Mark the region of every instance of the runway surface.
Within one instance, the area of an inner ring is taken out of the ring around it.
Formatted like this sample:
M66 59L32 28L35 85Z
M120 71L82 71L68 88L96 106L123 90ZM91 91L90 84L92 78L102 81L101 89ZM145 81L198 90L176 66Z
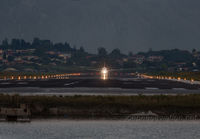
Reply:
M164 94L168 95L179 94L195 94L200 93L200 85L198 84L184 83L184 82L169 80L150 79L134 78L118 78L106 80L103 80L95 78L74 78L70 79L59 79L37 80L0 80L0 93L12 94L29 95L135 95L142 94L147 95Z

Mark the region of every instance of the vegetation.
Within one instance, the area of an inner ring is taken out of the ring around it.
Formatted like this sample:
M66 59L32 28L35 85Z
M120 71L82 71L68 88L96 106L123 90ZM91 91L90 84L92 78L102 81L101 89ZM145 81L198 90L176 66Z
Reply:
M163 95L151 96L145 96L141 95L137 96L64 96L66 97L60 96L20 96L16 95L12 96L8 95L0 95L0 107L15 107L22 103L24 104L28 104L31 110L33 116L55 116L51 111L51 108L57 108L61 111L56 114L56 116L60 116L68 115L72 117L77 115L82 116L91 116L91 115L95 116L107 117L115 115L127 115L143 111L148 111L150 110L158 114L163 115L168 115L175 114L180 115L191 114L200 115L200 95L187 95L167 96Z

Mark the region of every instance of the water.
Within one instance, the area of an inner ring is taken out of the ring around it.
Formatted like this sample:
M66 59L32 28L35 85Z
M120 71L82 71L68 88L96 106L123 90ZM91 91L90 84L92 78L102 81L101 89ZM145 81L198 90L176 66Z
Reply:
M74 139L72 138L79 139L96 139L94 138L101 139L200 139L200 121L76 121L54 120L46 120L42 121L34 121L30 123L0 123L0 139Z

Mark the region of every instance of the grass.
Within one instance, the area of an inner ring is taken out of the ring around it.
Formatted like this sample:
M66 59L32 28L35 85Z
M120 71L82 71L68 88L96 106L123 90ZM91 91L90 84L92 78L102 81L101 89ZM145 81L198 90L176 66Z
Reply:
M66 97L58 96L22 96L16 95L12 96L8 95L0 95L0 107L15 107L19 105L17 104L23 103L28 104L34 116L50 115L49 110L51 108L60 108L65 109L67 114L87 114L96 113L104 115L111 114L130 114L143 111L147 111L149 110L167 115L174 114L200 114L200 95L187 95L167 96L163 95L151 96L142 96L144 95L136 96L64 96Z

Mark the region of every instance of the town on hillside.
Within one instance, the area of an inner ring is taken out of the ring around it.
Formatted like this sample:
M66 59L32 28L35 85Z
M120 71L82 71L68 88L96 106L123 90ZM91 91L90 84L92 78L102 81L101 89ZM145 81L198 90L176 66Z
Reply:
M119 68L130 69L134 71L140 71L144 72L153 71L167 71L171 72L178 71L199 71L200 67L200 51L193 49L191 52L187 50L181 50L177 49L167 50L154 51L150 49L146 52L141 52L135 53L130 51L129 54L123 54L119 49L115 49L109 52L103 47L98 47L97 54L93 54L85 51L84 47L81 46L80 48L73 47L68 43L54 43L49 40L42 40L38 38L34 38L32 42L27 42L22 39L13 39L9 41L5 38L0 45L0 72L15 72L19 71L28 72L52 72L56 71L59 72L63 72L70 69L72 70L80 68L89 67L97 68L105 63L109 66L113 68Z

